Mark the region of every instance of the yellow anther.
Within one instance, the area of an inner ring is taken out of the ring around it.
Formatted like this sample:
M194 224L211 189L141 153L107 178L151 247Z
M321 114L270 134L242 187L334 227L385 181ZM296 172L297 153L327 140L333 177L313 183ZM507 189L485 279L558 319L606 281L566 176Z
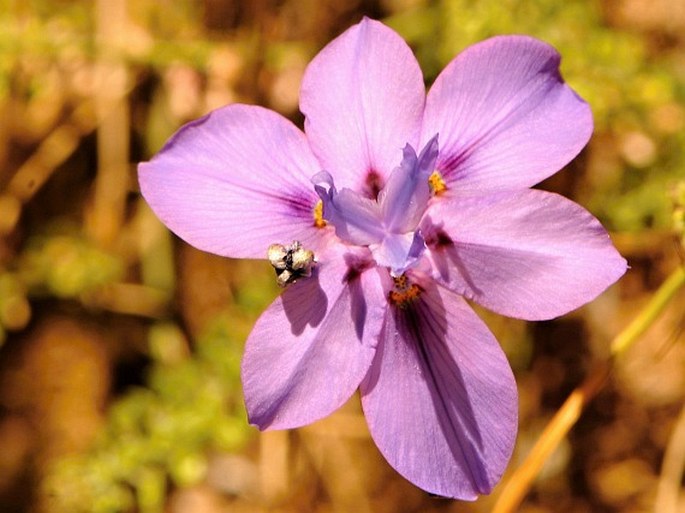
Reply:
M432 191L433 195L439 195L445 191L447 187L440 173L436 169L428 178L429 185Z
M388 297L389 302L401 309L405 309L414 301L419 298L422 290L418 285L410 283L404 274L393 278L394 284L394 288L389 292Z
M326 226L326 222L323 218L323 203L320 199L316 204L313 210L314 226L318 228L322 228Z

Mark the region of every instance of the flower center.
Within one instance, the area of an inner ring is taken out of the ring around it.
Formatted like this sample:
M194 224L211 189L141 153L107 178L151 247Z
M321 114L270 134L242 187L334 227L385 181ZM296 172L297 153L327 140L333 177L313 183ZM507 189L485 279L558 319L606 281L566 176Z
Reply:
M323 217L323 202L321 199L317 201L313 210L314 226L318 228L322 228L326 226L326 222Z
M321 221L334 226L337 236L347 243L367 247L371 250L377 265L389 268L392 275L398 277L417 262L426 248L418 227L431 195L430 176L434 169L438 154L437 134L426 145L418 156L410 144L405 145L402 162L392 173L375 200L348 189L336 190L331 174L324 171L311 178L316 191L321 199L322 209ZM315 207L314 218L317 227L317 213Z
M431 174L428 179L429 185L433 195L437 196L443 193L448 189L443 179L441 174L435 169Z
M393 278L394 285L392 290L389 292L388 297L389 302L401 309L405 309L420 296L422 289L417 285L409 282L405 274Z

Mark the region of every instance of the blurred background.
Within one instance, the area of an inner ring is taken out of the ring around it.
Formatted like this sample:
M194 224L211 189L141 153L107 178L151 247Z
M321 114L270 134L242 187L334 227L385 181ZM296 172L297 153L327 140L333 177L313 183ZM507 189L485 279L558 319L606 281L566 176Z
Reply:
M306 64L327 42L365 15L385 21L411 43L429 85L443 66L467 45L497 33L525 33L546 40L560 49L564 77L593 107L596 129L590 145L571 165L541 185L583 204L602 220L631 267L626 277L591 304L558 320L530 324L479 311L509 355L520 389L520 435L504 485L550 418L595 364L609 358L609 341L631 320L673 268L683 263L682 231L685 200L685 2L669 0L77 0L0 0L0 509L1 513L444 512L489 512L502 486L473 504L441 500L416 489L391 470L372 444L356 397L333 416L300 430L262 434L247 425L238 374L242 345L257 316L278 294L272 269L263 262L234 261L199 252L171 235L146 207L137 190L136 162L149 159L181 124L230 102L256 103L277 110L301 125L297 91ZM660 482L680 490L682 474L661 472L666 447L683 448L685 432L677 423L685 394L685 297L681 293L658 322L617 361L610 379L537 478L520 512L652 512Z

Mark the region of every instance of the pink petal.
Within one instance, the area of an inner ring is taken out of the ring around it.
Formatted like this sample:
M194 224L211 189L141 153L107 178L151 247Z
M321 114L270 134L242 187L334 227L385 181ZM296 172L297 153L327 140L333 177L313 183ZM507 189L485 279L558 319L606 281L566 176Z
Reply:
M482 197L466 197L434 201L424 221L423 230L436 278L460 294L504 315L531 320L549 319L566 313L592 300L618 279L626 271L626 261L618 254L605 230L593 216L577 204L558 195L540 190L525 190Z
M525 188L535 184L559 170L576 156L589 140L593 127L592 115L589 106L563 82L558 69L560 56L552 47L538 40L524 36L499 36L469 47L452 61L437 78L427 97L422 134L422 143L439 133L441 149L437 167L452 190L458 192Z
M339 188L351 188L359 192L368 191L383 185L390 173L402 161L402 149L407 142L416 147L425 97L425 89L420 68L410 49L401 37L381 23L366 18L326 46L309 65L303 79L300 95L300 107L306 117L305 130L315 153L326 171L330 172ZM376 183L369 173L375 173L380 180Z
M361 384L362 404L374 441L390 464L409 481L430 492L443 496L472 500L479 494L489 493L501 476L512 454L517 428L517 390L513 375L505 356L493 336L462 298L440 287L432 286L423 291L421 298L406 309L394 309L389 312L374 361L368 375Z
M350 398L366 373L373 358L386 304L378 273L372 270L361 272L354 256L342 254L344 249L340 244L333 252L323 255L311 278L303 279L288 287L260 317L247 340L242 365L242 380L249 421L262 429L278 429L298 427L312 422L330 414Z
M186 125L178 131L153 160L139 165L139 178L142 194L154 211L166 225L180 237L200 249L225 256L253 258L265 258L268 246L273 243L288 243L298 239L307 248L315 248L323 231L313 226L313 210L318 198L309 179L320 169L310 150L304 134L286 119L271 111L256 106L230 105Z

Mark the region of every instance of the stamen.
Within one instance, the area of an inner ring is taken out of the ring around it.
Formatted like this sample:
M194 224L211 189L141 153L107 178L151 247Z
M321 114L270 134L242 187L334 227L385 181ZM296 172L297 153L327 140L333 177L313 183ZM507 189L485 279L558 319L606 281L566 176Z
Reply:
M405 274L393 278L394 286L393 290L390 291L388 297L389 302L401 309L405 309L413 302L420 297L422 290L418 285L409 282Z
M323 218L323 202L320 198L316 204L313 210L314 226L318 228L322 228L326 226L326 222Z
M314 254L311 250L304 249L299 241L293 241L292 245L285 246L276 243L269 246L267 256L276 273L278 286L284 287L302 278L311 276L312 269L316 262Z
M379 174L375 170L371 169L368 173L366 177L363 189L364 194L371 199L376 200L378 197L379 193L384 187L383 180Z
M429 185L433 194L433 195L437 196L441 194L448 189L440 173L435 169L428 179Z

